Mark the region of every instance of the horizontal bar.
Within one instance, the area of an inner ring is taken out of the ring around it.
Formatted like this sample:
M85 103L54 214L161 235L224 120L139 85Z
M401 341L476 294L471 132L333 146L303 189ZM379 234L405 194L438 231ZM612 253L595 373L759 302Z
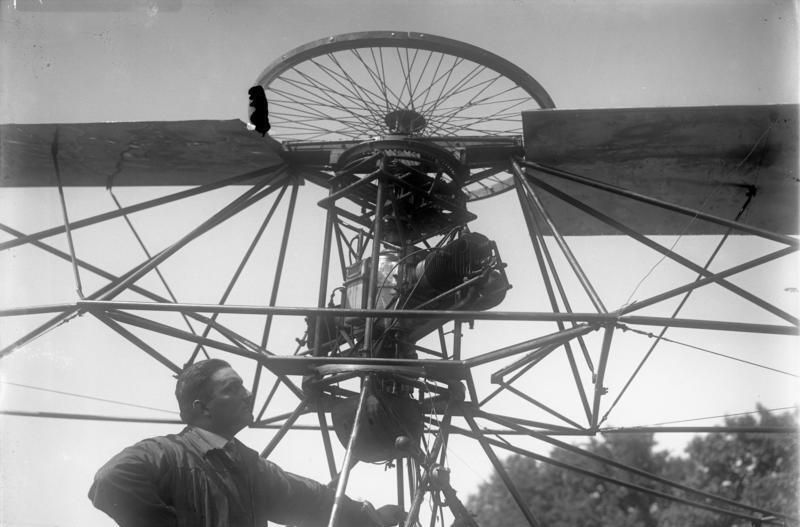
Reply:
M158 424L182 424L182 421L178 419L163 419L135 417L121 417L71 413L49 412L16 411L12 410L0 410L0 415L4 415L26 417L63 419L76 420L102 421L115 422L139 423Z
M138 417L121 417L86 414L51 412L39 412L7 410L0 410L0 415L23 417L77 420L131 423L180 425L184 424L181 420L173 419L162 419ZM317 425L303 425L293 424L292 430L319 431L320 427ZM253 429L278 429L283 425L271 424L258 424L249 426Z
M465 320L534 321L547 322L582 322L594 324L620 323L666 327L678 327L709 330L734 331L786 335L799 335L798 327L789 326L718 321L714 320L625 315L589 313L561 313L506 311L457 311L435 310L370 310L358 309L235 305L197 304L158 302L101 301L84 300L71 304L53 304L0 310L0 317L63 312L76 307L87 310L109 309L176 312L264 315L268 314L290 316L329 316L333 317L352 316L364 318L369 317L415 318Z
M589 325L583 325L566 330L560 331L492 351L471 358L465 361L470 366L478 366L496 360L505 358L532 350L536 348L547 346L553 344L560 345L580 336L584 335L597 329L597 327Z
M50 313L62 313L74 310L77 306L73 303L63 303L61 304L54 304L12 308L4 309L0 310L0 317L7 317L31 315Z
M624 315L619 318L619 323L634 325L645 325L663 327L676 327L693 329L714 330L772 334L795 336L800 334L800 329L795 326L785 326L762 324L732 322L695 319L681 319L665 317L641 316Z

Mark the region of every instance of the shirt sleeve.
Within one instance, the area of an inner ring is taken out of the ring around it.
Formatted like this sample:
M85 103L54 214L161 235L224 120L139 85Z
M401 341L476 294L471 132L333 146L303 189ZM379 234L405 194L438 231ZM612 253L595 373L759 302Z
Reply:
M286 525L296 525L300 527L323 527L328 524L334 499L334 491L325 485L313 480L285 471L275 464L261 459L260 474L262 484L267 490L263 503L268 513L270 521ZM345 497L341 507L342 520L341 525L356 527L372 527L373 523L360 502Z
M107 514L122 527L175 527L177 523L175 511L162 497L163 480L167 471L163 470L165 461L163 451L144 441L122 451L105 464L97 473L88 495L94 506Z

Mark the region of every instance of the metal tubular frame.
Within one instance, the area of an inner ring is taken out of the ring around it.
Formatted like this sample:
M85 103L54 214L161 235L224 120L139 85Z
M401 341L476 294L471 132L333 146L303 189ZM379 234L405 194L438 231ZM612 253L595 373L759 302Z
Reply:
M267 458L273 450L289 430L291 429L295 422L302 414L307 412L308 403L306 399L303 398L293 412L288 417L278 431L259 455L263 458Z
M219 181L195 187L166 196L129 206L122 209L101 214L72 222L68 226L61 226L43 230L8 242L0 243L0 251L29 243L62 233L68 228L74 230L123 216L130 213L137 212L196 195L219 189L231 185L240 184L258 177L270 174L284 165L282 164L259 169L243 174L223 179Z
M637 241L706 278L711 278L719 275L711 272L658 243L651 240L640 233L593 208L573 198L566 193L528 174L527 179L537 186L547 191L551 194L572 205L608 225L617 229ZM798 319L743 289L723 279L719 279L717 283L728 290L791 323L798 324Z
M559 312L559 307L551 281L556 285L565 308L567 312L572 312L571 308L549 252L543 238L543 234L529 205L521 180L520 172L515 165L514 175L515 188L520 206L523 213L530 238L553 312ZM565 348L572 373L585 413L588 423L591 419L591 412L581 378L577 368L570 343L566 343ZM578 341L584 357L592 372L593 368L587 349L582 337L579 337ZM559 330L564 331L566 327L562 321L557 322Z
M377 184L376 204L374 216L370 273L367 298L367 312L374 310L376 301L379 260L382 238L382 226L386 184L382 175L377 178ZM366 350L370 356L375 356L376 354L373 348L373 332L376 319L371 316L365 320L364 339L365 352Z
M342 463L342 469L338 476L333 505L328 525L328 527L335 527L338 520L344 499L353 457L354 447L360 431L363 413L369 393L372 389L372 375L367 375L363 380L353 426L348 442L344 459Z
M284 266L289 236L293 220L299 185L294 181L285 220L281 246L279 251L273 283L268 305L271 307L275 306L280 285L283 268ZM273 316L269 314L265 320L260 349L266 350L268 345ZM257 395L261 377L262 367L257 365L251 390L253 401ZM275 384L278 384L279 380L277 378Z
M263 234L270 222L285 193L286 186L284 186L274 201L264 220L259 227L250 244L241 258L239 264L230 279L225 289L218 302L219 305L224 305L245 268L250 258ZM207 324L201 336L205 337L209 334L212 328L211 324ZM198 345L188 362L192 364L200 347ZM212 322L216 321L219 313L215 313L210 317Z
M601 313L607 313L608 311L583 270L570 248L568 244L561 234L532 187L527 184L523 173L519 165L515 161L512 164L518 182L521 182L529 202L538 213L549 228L554 238L566 259L591 301L597 311Z
M600 428L658 341L601 419L601 405L614 332L625 324L661 326L661 337L671 327L787 335L798 335L798 318L726 280L730 276L797 252L800 247L798 240L644 196L576 174L519 159L510 160L518 199L553 313L483 311L375 309L377 265L371 266L367 309L325 308L334 235L343 273L345 268L342 228L371 227L371 256L376 263L380 255L385 186L391 177L381 168L353 182L344 172L333 179L328 195L318 203L327 209L317 308L289 308L276 306L298 192L298 181L289 177L286 167L263 169L138 204L82 220L70 223L62 193L64 226L27 235L1 224L0 229L16 237L0 245L1 250L28 243L72 263L80 299L74 303L0 310L0 316L54 313L58 314L0 352L0 356L86 311L176 374L181 368L128 329L132 326L197 344L190 363L202 345L253 360L257 368L252 391L257 393L263 367L278 377L253 427L279 430L260 454L266 458L291 429L320 431L331 478L338 481L330 527L335 526L353 462L353 448L362 422L364 405L374 371L408 366L409 361L376 360L369 357L344 358L348 364L378 368L369 373L347 372L325 378L329 385L352 377L363 379L358 408L341 469L338 473L324 407L311 404L305 393L282 372L266 349L274 316L316 316L314 357L295 357L309 368L327 364L341 366L341 357L320 357L320 321L323 316L352 316L366 319L364 346L371 347L374 321L380 318L416 318L453 320L452 357L448 357L444 328L438 328L442 360L455 365L466 384L469 400L447 408L425 463L428 467L439 454L443 464L449 432L476 439L531 526L539 524L492 448L497 447L622 486L717 513L755 521L769 520L695 501L550 459L488 436L525 435L674 489L756 513L794 519L706 493L594 454L552 438L557 435L568 436L607 433L717 432L792 433L786 427L637 427L629 429L604 429ZM698 279L609 313L540 199L539 188L698 274ZM710 259L704 268L529 173L530 169L783 244L784 248L716 273L708 270ZM244 193L161 252L144 260L118 277L76 257L70 231L143 210L233 184L253 181ZM135 283L190 242L280 188L280 192L217 305L181 304L173 297L171 302ZM294 187L283 230L281 249L267 306L234 306L224 304L291 182ZM585 427L512 385L524 374L563 344L588 423ZM788 323L783 326L677 318L684 301L695 290L713 282ZM508 320L556 322L557 332L461 359L462 323L477 320ZM546 226L598 313L574 313L545 240ZM570 425L513 418L485 412L481 408L505 390ZM409 457L407 481L403 476L402 459L397 461L398 503L405 503L404 487L407 483L412 507L406 525L417 518L424 495L432 491L430 473L420 474ZM221 313L264 315L265 319L260 346L215 321ZM522 355L526 355L492 374L492 381L500 385L492 394L480 401L472 375L472 368ZM336 207L336 202L377 181L377 198L361 216ZM1 411L3 415L173 424L179 421L162 419L115 418L62 413ZM300 401L291 413L261 418L282 381ZM671 317L636 316L629 313L684 293L684 299ZM595 382L591 406L569 341L577 338ZM139 316L128 311L178 312L185 317L189 332ZM87 269L110 281L84 299L77 269ZM604 331L596 374L583 337L600 328ZM64 232L69 239L69 255L40 240ZM154 302L129 302L113 300L123 291L138 292ZM316 412L319 426L297 425L302 414ZM451 424L453 414L460 412L471 430L458 429ZM495 430L479 428L476 418L486 419L502 427ZM190 318L207 324L201 337L194 333ZM436 500L430 525L442 514L442 504ZM207 337L213 328L231 342L225 342ZM434 398L448 395L447 389L437 384ZM497 170L494 166L475 175L481 178ZM416 361L424 371L435 361ZM426 398L430 409L439 401ZM439 356L434 350L418 349Z
M191 240L229 218L238 211L264 197L277 187L271 187L259 195L258 191L269 183L273 176L267 176L262 182L248 189L245 193L173 245L162 251L157 255L134 267L114 281L102 287L87 297L91 299L107 299L112 298L133 284L139 278L151 270ZM41 335L80 313L82 311L80 306L76 304L76 307L49 320L0 351L0 358L17 348L37 338ZM247 201L253 195L254 201ZM254 177L250 175L247 179Z
M78 259L77 264L81 267L90 271L101 277L113 282L120 280L120 277L97 267L82 260ZM132 284L129 290L157 302L168 302L168 299L152 292L136 284ZM71 256L42 242L38 241L32 241L31 245L41 249L62 259L69 261ZM219 327L213 323L215 317L207 318L197 313L193 313L189 311L181 311L181 314L194 319L211 327ZM0 224L0 229L15 235L20 235L19 231ZM61 312L65 312L76 306L73 304L65 304ZM4 349L13 351L14 345L13 344ZM0 358L6 353L0 352Z
M147 258L152 258L152 255L127 214L122 217ZM168 295L171 301L177 303L178 301L167 281L160 269L157 266L154 270ZM115 195L112 188L108 187L109 194L119 210L123 208L120 202ZM185 322L188 329L195 334L195 330L188 316L183 312L181 316ZM206 358L209 358L206 350L200 346L196 350L195 355L202 349ZM73 264L77 265L77 259L73 259ZM195 357L193 356L189 362L193 361Z

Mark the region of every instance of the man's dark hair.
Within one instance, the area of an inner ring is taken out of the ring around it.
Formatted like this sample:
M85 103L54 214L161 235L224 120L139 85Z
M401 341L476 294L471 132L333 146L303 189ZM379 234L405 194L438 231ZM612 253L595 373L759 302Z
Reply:
M178 376L175 390L175 394L179 407L182 421L189 423L192 414L193 402L196 400L207 400L210 395L210 378L216 371L230 366L229 362L219 359L209 359L196 362L185 368Z

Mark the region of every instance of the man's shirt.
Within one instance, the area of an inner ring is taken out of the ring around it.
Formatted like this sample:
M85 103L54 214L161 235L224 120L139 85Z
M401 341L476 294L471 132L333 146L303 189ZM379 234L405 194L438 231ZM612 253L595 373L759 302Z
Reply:
M280 467L260 457L258 453L234 439L237 450L236 458L229 457L224 449L226 440L207 431L189 426L178 434L150 438L124 449L99 470L88 494L96 508L104 511L123 527L265 527L268 521L305 526L326 525L333 502L333 490L315 481L283 471ZM345 524L363 525L360 503L347 499L343 508Z

